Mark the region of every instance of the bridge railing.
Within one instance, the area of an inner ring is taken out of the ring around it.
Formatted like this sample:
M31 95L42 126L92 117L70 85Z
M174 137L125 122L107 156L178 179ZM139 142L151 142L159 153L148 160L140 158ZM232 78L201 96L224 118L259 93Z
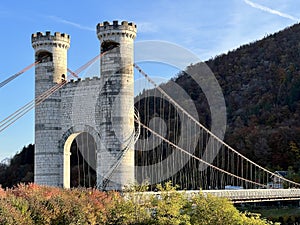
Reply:
M294 200L299 199L300 201L300 189L244 189L242 190L204 190L201 192L205 195L206 195L210 194L219 197L224 197L229 199L233 201L234 202L243 202L266 201L287 200Z
M233 203L254 202L274 201L289 200L300 200L300 189L244 189L240 190L204 190L198 191L200 190L177 191L186 194L189 199L201 193L205 196L212 195L218 197L226 198L230 199ZM142 195L147 196L153 195L157 198L160 199L161 192L143 192Z

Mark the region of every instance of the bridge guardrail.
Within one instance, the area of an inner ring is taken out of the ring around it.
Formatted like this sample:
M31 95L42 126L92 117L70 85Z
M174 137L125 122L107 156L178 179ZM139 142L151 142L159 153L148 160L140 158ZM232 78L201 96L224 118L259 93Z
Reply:
M229 199L235 202L268 201L285 200L294 200L299 199L300 201L300 189L244 189L242 190L204 190L201 192L205 195L210 194L219 197L224 197Z
M190 198L201 193L205 196L209 195L209 194L217 197L221 197L230 199L233 203L254 202L272 201L291 200L300 200L300 189L243 189L241 190L194 190L182 191L178 191L186 194ZM146 195L154 195L158 198L160 198L160 192L144 192L141 194Z

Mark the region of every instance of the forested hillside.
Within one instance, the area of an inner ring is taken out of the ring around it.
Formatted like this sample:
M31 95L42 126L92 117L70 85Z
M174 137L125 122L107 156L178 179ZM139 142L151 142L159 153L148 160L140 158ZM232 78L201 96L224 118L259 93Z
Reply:
M5 164L0 164L0 185L3 187L11 187L21 182L25 183L32 182L33 182L33 177L34 155L34 145L30 144L22 149L22 151L16 154L10 161L9 165Z
M215 75L222 89L226 101L228 125L226 135L226 142L256 162L271 169L283 170L292 169L298 172L300 167L300 89L300 25L297 24L280 32L276 33L256 42L242 46L238 49L216 57L206 62ZM192 79L185 73L180 73L175 81L185 88L195 101L199 111L201 112L209 110L204 95ZM200 64L190 66L186 71L195 70ZM209 125L209 118L202 116L202 122Z

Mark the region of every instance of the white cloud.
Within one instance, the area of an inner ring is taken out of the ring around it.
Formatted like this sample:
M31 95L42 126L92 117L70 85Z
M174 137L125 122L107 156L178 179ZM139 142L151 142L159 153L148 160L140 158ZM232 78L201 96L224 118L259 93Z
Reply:
M57 22L73 26L74 27L84 30L93 31L94 33L95 29L95 28L84 26L80 24L69 21L55 16L51 16L47 17Z
M158 30L156 25L153 24L148 22L136 22L136 23L138 27L138 32L147 33L152 33L157 31Z
M281 17L285 18L298 22L299 20L299 19L295 17L288 14L284 13L281 12L270 8L253 2L249 0L244 0L244 2L248 5L252 7L269 13L280 16Z

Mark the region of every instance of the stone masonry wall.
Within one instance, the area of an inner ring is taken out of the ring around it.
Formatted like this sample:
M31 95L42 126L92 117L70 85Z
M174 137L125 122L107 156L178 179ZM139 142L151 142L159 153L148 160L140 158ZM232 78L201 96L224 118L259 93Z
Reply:
M105 188L109 189L120 190L127 184L134 182L134 120L133 55L133 43L136 33L136 25L125 21L120 24L116 20L111 24L107 22L97 25L97 34L102 44L106 41L117 43L119 47L109 50L101 59L101 77L89 78L83 80L71 81L36 107L35 116L35 183L47 185L69 187L70 165L70 146L76 135L85 132L91 134L96 144L97 165L92 165L97 173L97 186L102 189L107 177L111 180ZM42 61L36 66L35 77L35 93L36 97L63 81L67 73L67 51L70 45L70 39L69 35L58 33L51 34L47 31L46 34L38 33L32 35L32 45L35 51L35 58ZM112 176L110 172L114 167L120 158L122 158L121 164L116 167Z
M60 181L62 165L62 155L58 148L57 142L61 136L61 125L60 127L61 110L60 106L61 102L61 97L60 92L55 92L35 108L35 157L34 180L36 183L54 186L58 186L61 185ZM35 97L36 99L47 90L62 81L62 75L67 73L67 51L70 45L70 37L65 34L56 33L52 36L49 31L46 34L38 33L32 35L32 45L35 51L35 59L41 62L35 66Z
M102 112L98 115L99 119L99 130L104 144L100 145L100 149L97 156L97 174L101 174L106 179L111 180L107 184L102 182L102 188L116 190L120 190L127 184L134 183L134 144L133 140L134 134L134 89L133 84L134 80L133 71L133 42L136 35L136 24L124 22L120 24L116 21L111 24L107 22L97 25L97 32L102 48L109 43L115 43L120 45L106 53L101 59L101 78L103 83L103 87L100 92L98 105L99 107L98 112ZM112 174L111 171L115 165L120 159L120 164ZM100 186L102 181L99 175L98 183Z

